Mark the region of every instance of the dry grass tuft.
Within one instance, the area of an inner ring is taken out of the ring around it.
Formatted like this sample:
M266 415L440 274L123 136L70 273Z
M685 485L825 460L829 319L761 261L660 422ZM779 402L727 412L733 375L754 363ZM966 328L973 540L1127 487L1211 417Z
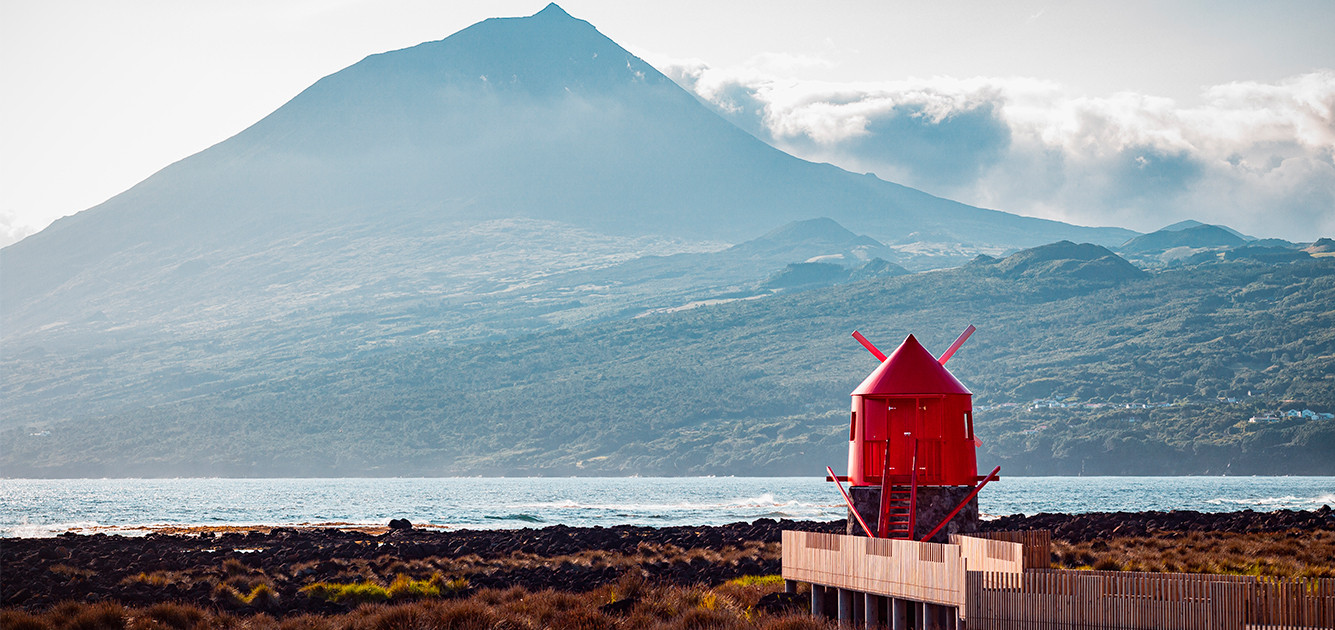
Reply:
M160 603L149 607L145 612L145 616L177 630L189 630L208 616L203 610L193 606L176 603Z
M1054 566L1061 568L1158 572L1176 572L1291 577L1335 577L1335 532L1326 531L1268 533L1178 532L1161 532L1150 536L1117 538L1079 543L1053 540Z
M427 597L405 602L364 603L343 615L298 614L280 619L263 613L235 616L180 604L159 604L142 610L111 604L62 603L39 615L10 609L0 611L0 628L16 630L246 630L540 630L555 628L574 630L836 630L836 624L802 615L772 616L754 609L755 600L782 587L781 582L765 579L736 580L713 588L667 586L646 581L639 574L627 574L618 583L580 594L553 590L530 592L520 588L478 590L468 597L448 599ZM609 616L600 609L619 593L639 601L631 611ZM278 596L265 584L242 596L233 587L219 582L218 589L229 589L247 603L260 607L262 598ZM395 583L414 583L408 577ZM394 586L380 588L387 593Z
M445 579L439 572L426 579L414 580L405 575L400 574L387 586L369 581L350 583L328 582L318 582L301 587L300 592L314 598L337 603L353 602L367 603L440 597L458 594L467 590L469 586L468 580L463 578Z

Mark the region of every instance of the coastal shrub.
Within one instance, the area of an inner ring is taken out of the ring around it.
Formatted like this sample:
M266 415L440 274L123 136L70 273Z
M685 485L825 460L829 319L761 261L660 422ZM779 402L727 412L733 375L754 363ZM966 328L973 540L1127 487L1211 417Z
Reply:
M335 630L337 627L335 623L331 618L312 614L303 614L283 619L277 626L277 630ZM250 627L257 628L261 628L265 626L251 625Z
M75 581L91 577L97 574L95 571L73 567L65 564L57 564L50 567L49 571L58 575L64 576L70 580Z
M147 572L141 572L136 575L126 577L121 581L125 583L141 583L153 586L160 587L166 586L169 582L168 577L161 572L145 573Z
M686 611L667 626L672 630L741 630L748 625L736 615L728 611L700 608Z
M413 580L404 574L399 574L386 590L386 594L389 599L397 599L431 597L438 597L441 593L441 588L444 581L440 574L436 574L430 580Z
M771 574L769 575L746 575L731 579L726 582L728 584L747 587L754 586L763 586L768 587L784 585L784 580L781 575Z
M44 621L48 627L73 630L122 630L126 627L128 616L126 609L115 603L108 602L86 603L71 601L65 601L54 606L46 616Z
M508 608L519 614L530 618L538 624L544 627L551 627L552 622L560 613L589 605L585 597L571 593L548 589L544 589L511 603Z
M231 576L247 575L251 572L250 568L239 560L235 558L229 558L223 561L222 566L224 574Z
M527 594L527 590L518 586L514 586L506 589L482 589L475 594L472 599L488 606L497 607L516 601L523 599Z
M553 616L549 627L573 630L611 630L615 624L605 615L595 610L581 608L563 611Z
M469 583L466 578L445 579L441 573L435 573L430 578L417 580L401 574L396 577L388 587L369 581L350 583L328 582L318 582L304 586L299 591L311 597L338 603L353 602L362 603L383 602L393 600L432 598L461 593L468 589Z
M129 616L125 608L118 604L110 602L98 602L81 606L76 613L63 624L57 626L69 630L120 630L125 629Z
M438 628L442 630L488 630L496 625L499 620L498 612L477 602L470 600L451 600L451 601L435 603L426 608L426 618L430 621L429 625L420 627ZM388 630L389 626L379 626L375 630Z
M264 608L271 607L277 603L278 597L276 591L267 584L259 584L252 589L249 593L241 597L241 602L248 605Z
M299 592L315 598L338 603L366 603L387 601L389 597L386 588L373 582L345 583L318 582L300 588Z
M1111 538L1101 544L1053 540L1054 567L1084 569L1117 564L1124 570L1151 572L1174 572L1299 577L1335 577L1335 532L1324 531L1267 533L1175 532L1170 531L1144 536Z
M612 590L610 601L640 598L644 593L646 586L646 581L642 570L633 569L624 572L620 575Z
M768 619L760 626L760 630L833 630L840 627L833 622L808 615L796 614Z
M177 630L188 630L205 618L205 613L200 609L194 606L172 602L154 604L145 611L145 616Z
M25 611L14 609L0 609L0 628L7 630L45 630L49 627L42 619Z
M1107 571L1118 571L1122 570L1122 564L1116 560L1110 557L1099 558L1092 566L1094 570Z

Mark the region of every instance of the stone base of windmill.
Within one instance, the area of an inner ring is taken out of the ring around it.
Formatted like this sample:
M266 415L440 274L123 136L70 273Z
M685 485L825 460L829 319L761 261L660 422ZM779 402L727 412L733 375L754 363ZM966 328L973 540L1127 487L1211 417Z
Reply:
M966 486L919 486L917 493L917 514L913 539L920 540L939 524L974 488ZM976 495L933 538L930 542L944 543L949 541L949 535L979 532L979 511ZM879 516L881 488L877 486L850 487L850 497L858 511L869 527L875 532ZM847 533L851 535L866 535L849 510Z

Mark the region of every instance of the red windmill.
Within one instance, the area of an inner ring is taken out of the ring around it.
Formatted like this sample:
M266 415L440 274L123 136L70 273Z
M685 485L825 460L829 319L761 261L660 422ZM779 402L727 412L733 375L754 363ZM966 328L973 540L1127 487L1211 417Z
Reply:
M973 430L971 393L943 366L976 329L970 325L945 353L936 359L911 334L888 358L856 330L852 335L882 362L853 392L847 477L837 477L826 467L832 481L850 481L852 496L843 494L850 507L850 533L858 533L851 525L856 521L869 537L930 539L950 525L949 532L977 531L977 492L1000 472L998 467L985 477L977 476L976 441ZM870 516L876 516L875 531L865 523Z

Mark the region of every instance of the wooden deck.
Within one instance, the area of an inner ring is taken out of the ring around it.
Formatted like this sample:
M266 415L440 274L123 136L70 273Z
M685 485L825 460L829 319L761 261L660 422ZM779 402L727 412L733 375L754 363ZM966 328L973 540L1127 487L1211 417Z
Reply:
M784 579L870 595L948 607L952 618L967 620L968 630L1159 630L1286 630L1335 629L1335 579L1287 579L1221 575L1052 570L1049 566L1050 536L1045 532L1000 533L988 537L952 536L950 545L830 534L784 531L782 573Z

